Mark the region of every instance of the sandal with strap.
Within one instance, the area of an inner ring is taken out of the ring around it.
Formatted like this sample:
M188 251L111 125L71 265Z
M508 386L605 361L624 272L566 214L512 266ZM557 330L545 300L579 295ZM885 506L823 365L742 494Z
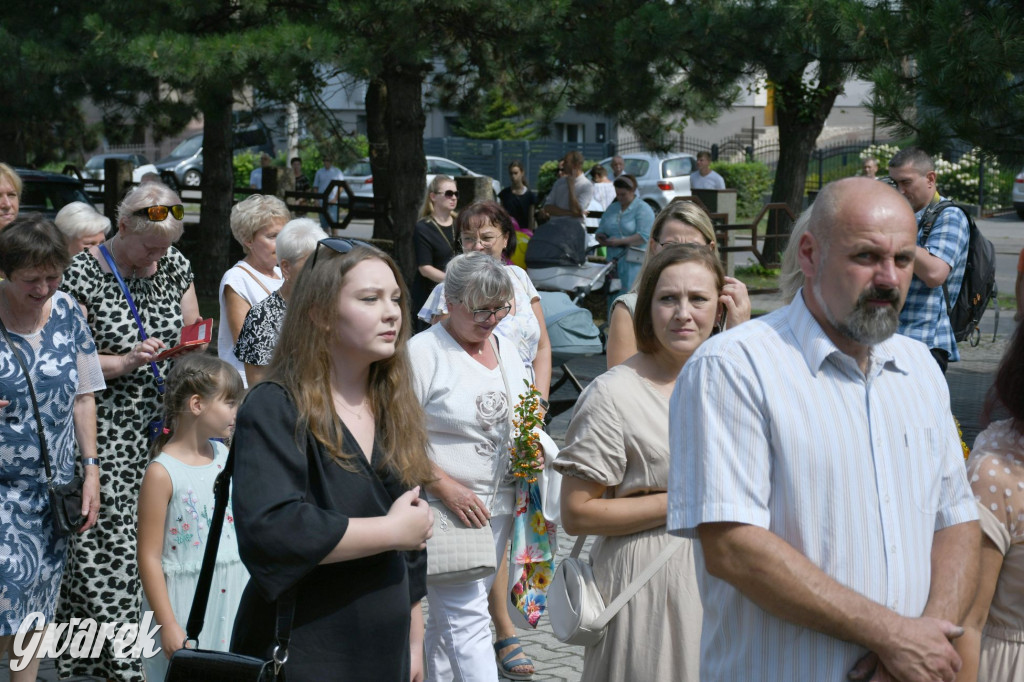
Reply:
M496 641L493 646L501 673L506 678L514 680L531 680L535 672L519 672L514 669L521 666L534 666L533 661L526 656L521 646L517 646L503 658L498 658L501 650L509 646L517 645L521 642L516 635L505 639Z

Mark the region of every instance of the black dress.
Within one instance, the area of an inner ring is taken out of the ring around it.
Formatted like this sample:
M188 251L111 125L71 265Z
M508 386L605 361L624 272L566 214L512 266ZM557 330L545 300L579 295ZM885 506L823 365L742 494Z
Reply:
M275 600L292 585L298 586L292 636L285 672L289 682L333 680L409 682L409 632L411 607L426 594L426 552L389 552L349 561L323 565L318 564L338 543L347 530L348 518L385 516L394 500L406 490L392 471L374 471L362 455L355 458L361 469L355 474L334 463L320 443L306 432L296 444L297 411L287 391L276 383L261 383L254 387L237 415L237 427L232 446L235 451L233 508L240 554L251 575L235 620L231 651L269 658L274 646ZM346 452L362 452L347 429L344 434ZM372 461L381 461L382 455L375 446Z
M509 186L500 191L498 198L502 206L516 221L521 230L530 230L530 217L538 203L538 199L536 193L527 188L523 194L515 194Z
M414 242L417 266L430 265L444 272L447 264L455 254L454 237L454 224L447 226L439 226L432 217L426 217L417 222L414 229ZM427 300L437 283L417 272L414 282L412 294L412 304L410 313L415 321L417 314Z

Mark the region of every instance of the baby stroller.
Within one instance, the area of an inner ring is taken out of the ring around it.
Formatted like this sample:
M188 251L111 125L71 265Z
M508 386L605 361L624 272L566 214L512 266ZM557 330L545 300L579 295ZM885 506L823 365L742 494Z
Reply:
M614 260L605 264L586 262L586 233L575 220L560 224L553 219L536 231L526 252L527 272L539 292L552 352L552 365L560 367L562 375L550 388L551 397L568 382L576 390L576 396L566 399L551 399L548 416L552 418L572 408L584 387L568 365L573 358L602 354L603 346L600 330L594 323L590 311L578 305L588 293L603 286L607 275L615 266Z

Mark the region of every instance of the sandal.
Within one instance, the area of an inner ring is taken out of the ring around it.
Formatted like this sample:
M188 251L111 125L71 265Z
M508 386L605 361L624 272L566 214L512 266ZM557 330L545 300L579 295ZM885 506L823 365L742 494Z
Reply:
M535 672L519 672L514 669L521 666L533 666L533 661L526 656L521 646L517 646L503 658L498 658L500 651L506 647L519 644L520 640L515 636L496 641L493 646L501 673L506 678L514 680L531 680Z

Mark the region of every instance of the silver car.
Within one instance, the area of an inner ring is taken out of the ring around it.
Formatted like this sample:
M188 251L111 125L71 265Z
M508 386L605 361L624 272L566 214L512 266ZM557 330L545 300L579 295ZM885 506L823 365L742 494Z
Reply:
M688 154L671 154L661 155L646 152L621 155L625 163L624 173L633 175L638 183L638 197L647 203L657 212L664 208L673 198L690 195L690 174L696 170L696 157ZM599 163L607 170L609 178L614 179L610 156Z
M345 177L354 195L362 197L373 197L373 179L369 161L364 159L343 170ZM486 177L448 159L442 157L426 156L427 171L424 189L432 182L435 176L439 174L447 175L454 178L461 176ZM501 189L500 183L496 180L489 178L496 198Z

